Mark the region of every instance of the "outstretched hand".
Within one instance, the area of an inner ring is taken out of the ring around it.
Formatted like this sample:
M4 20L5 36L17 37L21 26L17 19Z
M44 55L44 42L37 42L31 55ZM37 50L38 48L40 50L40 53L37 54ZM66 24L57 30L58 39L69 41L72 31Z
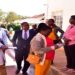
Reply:
M7 48L8 50L8 46L4 45L1 47L1 48L4 53Z
M68 42L72 40L64 38L65 45L66 44L70 43Z

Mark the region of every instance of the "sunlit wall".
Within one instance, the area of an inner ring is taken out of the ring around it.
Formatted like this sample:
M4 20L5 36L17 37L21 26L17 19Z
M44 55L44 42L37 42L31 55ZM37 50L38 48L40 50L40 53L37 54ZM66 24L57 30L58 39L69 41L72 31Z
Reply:
M66 29L69 24L69 19L71 15L75 15L75 0L47 0L46 9L45 13L45 17L46 19L49 18L53 17L53 15L57 15L55 16L60 15L61 15L63 19L62 20L62 29L65 30L66 30Z

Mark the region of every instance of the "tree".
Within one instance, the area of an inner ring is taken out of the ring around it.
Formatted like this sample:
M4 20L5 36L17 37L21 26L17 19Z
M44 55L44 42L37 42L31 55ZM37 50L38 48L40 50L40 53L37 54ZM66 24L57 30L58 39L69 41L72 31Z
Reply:
M16 20L18 19L18 15L14 12L9 12L7 15L6 19L5 19L7 23L11 23Z
M3 14L3 12L0 8L0 16L4 15Z
M4 13L0 8L0 21L4 20L3 19L3 17L2 17Z
M18 19L25 19L29 17L26 16L18 15Z

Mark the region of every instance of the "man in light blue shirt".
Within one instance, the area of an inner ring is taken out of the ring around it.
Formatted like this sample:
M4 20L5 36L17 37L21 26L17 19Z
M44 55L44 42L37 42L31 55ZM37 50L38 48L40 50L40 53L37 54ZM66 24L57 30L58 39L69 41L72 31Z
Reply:
M0 27L0 75L7 75L5 65L5 51L8 47L9 46L13 45L12 44L7 35L6 36L6 32Z
M0 27L0 41L4 41L2 42L6 45L11 45L11 43L7 35L5 30L4 29Z

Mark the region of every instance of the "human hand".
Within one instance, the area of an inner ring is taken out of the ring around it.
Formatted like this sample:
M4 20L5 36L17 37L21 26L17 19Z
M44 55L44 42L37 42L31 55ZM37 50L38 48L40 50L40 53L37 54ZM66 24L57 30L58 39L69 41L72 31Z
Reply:
M67 44L72 40L65 38L64 38L65 45L66 44Z
M4 45L1 47L1 48L4 53L7 48L8 50L8 46Z

